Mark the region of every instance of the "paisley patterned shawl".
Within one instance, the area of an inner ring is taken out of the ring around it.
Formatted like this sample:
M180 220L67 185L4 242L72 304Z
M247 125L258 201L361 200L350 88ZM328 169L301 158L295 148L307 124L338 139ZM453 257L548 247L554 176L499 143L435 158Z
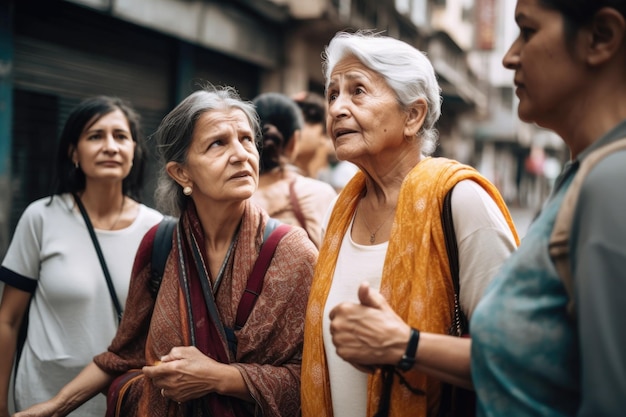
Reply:
M150 272L150 257L154 233L153 229L146 235L137 255L127 304L127 308L119 330L108 351L96 357L95 362L102 369L113 374L120 373L154 363L174 347L192 345L192 333L195 333L196 347L215 360L233 364L241 373L256 403L252 405L233 398L213 394L179 406L176 402L165 400L151 383L142 378L129 390L137 404L135 416L246 416L261 413L266 416L296 415L300 406L299 387L304 315L317 251L303 230L293 227L279 244L265 277L263 290L245 326L235 332L238 342L237 353L230 352L222 330L208 312L199 279L198 264L194 258L193 247L204 248L203 232L194 207L191 203L180 221L174 236L174 246L167 261L159 293L155 302L147 291ZM263 234L268 217L262 210L248 201L230 261L226 265L223 278L214 300L221 324L233 328L240 298L261 246Z
M497 189L473 168L445 158L425 158L406 176L401 188L382 274L381 293L400 316L410 325L426 332L447 334L453 319L454 309L454 291L451 280L441 220L443 201L448 191L461 180L470 179L482 186L494 200L504 215L517 241L515 228L507 208ZM322 335L322 315L332 280L343 236L349 232L348 228L365 186L365 176L360 171L343 190L333 210L317 264L306 317L302 383L302 417L333 417L330 387ZM414 395L395 378L392 388L390 416L394 417L434 415L438 409L441 382L416 371L410 371L404 375L411 386L426 392L426 396ZM381 372L377 371L368 381L368 417L377 411L381 389Z

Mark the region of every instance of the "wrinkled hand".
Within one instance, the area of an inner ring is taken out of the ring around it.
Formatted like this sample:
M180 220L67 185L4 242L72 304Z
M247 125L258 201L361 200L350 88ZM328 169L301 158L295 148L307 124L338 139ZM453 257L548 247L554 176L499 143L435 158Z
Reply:
M54 398L45 402L39 403L32 406L22 411L15 413L12 417L55 417L63 415L58 413L59 409L58 405L54 402Z
M367 283L363 283L359 288L358 293L360 304L344 302L338 305L332 309L329 316L331 320L330 330L337 354L360 370L370 373L375 365L397 364L404 352L410 335L410 328L393 310L379 292L371 289Z
M156 365L143 367L143 372L146 377L150 378L157 389L161 391L163 396L174 401L182 402L198 398L211 392L216 392L220 379L221 371L225 365L212 359L201 352L195 347L174 347L167 355L161 358L161 362Z

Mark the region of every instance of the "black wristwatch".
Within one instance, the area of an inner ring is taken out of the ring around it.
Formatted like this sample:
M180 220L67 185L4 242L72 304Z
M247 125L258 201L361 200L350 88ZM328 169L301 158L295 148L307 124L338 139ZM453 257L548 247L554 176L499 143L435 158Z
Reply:
M396 367L402 371L406 371L410 370L413 366L415 362L416 353L418 345L420 333L416 328L411 328L410 338L409 339L406 350L404 354L399 362Z

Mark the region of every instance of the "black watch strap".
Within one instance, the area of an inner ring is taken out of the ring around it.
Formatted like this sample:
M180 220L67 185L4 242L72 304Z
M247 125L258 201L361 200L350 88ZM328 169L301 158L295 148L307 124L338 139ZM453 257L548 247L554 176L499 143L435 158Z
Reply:
M410 338L409 339L406 350L400 361L397 366L400 370L405 371L410 370L413 366L415 362L416 354L419 340L420 332L416 328L411 328Z

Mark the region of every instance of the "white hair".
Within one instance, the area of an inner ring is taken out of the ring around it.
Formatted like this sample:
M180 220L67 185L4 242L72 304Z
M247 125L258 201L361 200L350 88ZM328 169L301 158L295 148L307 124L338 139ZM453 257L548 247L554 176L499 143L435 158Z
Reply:
M426 155L432 154L437 146L438 132L434 127L441 114L441 89L437 81L433 66L425 54L412 46L400 40L368 31L361 31L354 33L340 32L336 34L324 50L322 63L326 86L328 88L331 73L338 62L350 55L354 56L362 62L365 66L381 75L394 92L401 106L407 108L421 98L427 101L427 113L422 127L417 135L422 139L421 152Z

